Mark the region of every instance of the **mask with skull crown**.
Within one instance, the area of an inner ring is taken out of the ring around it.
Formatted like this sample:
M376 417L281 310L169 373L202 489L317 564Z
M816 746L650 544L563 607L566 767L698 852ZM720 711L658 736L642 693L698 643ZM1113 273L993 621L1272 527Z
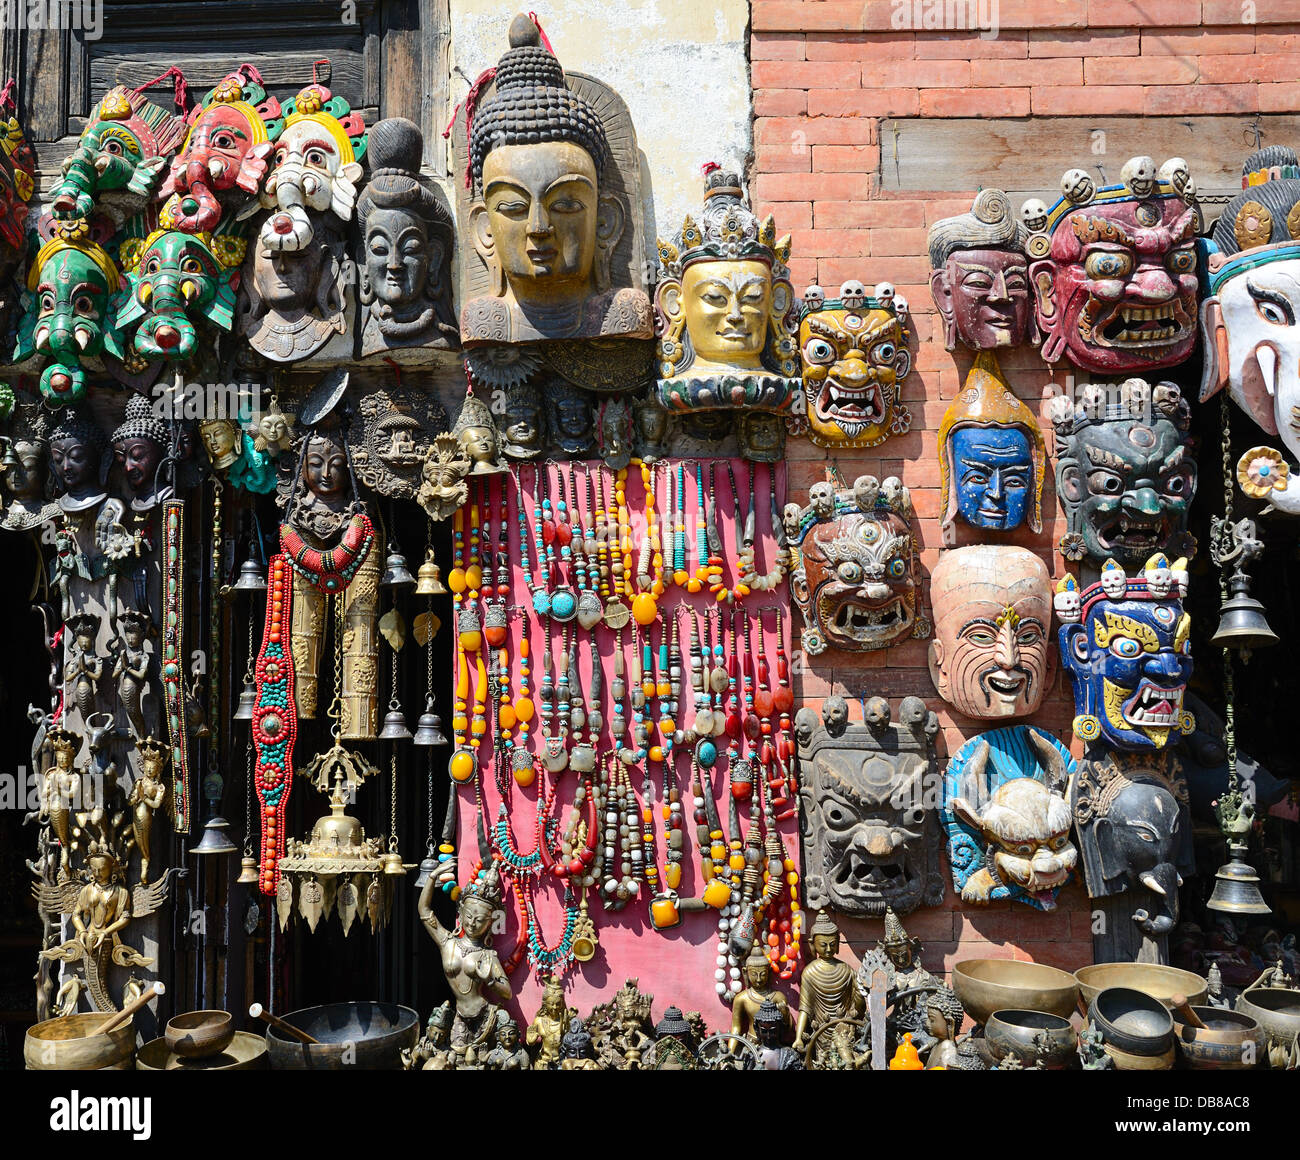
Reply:
M1062 179L1063 194L1026 242L1043 357L1051 364L1066 356L1076 367L1098 374L1140 373L1183 363L1195 346L1198 284L1197 215L1194 184L1182 159L1174 158L1158 170L1150 157L1136 157L1123 166L1120 183L1099 189L1083 169L1071 170Z
M829 648L852 652L882 649L910 638L924 638L930 634L930 624L920 612L918 554L910 495L899 479L862 476L849 488L837 488L829 482L812 486L808 507L788 514L787 521L794 556L791 577L791 597L803 616L802 649L815 656Z

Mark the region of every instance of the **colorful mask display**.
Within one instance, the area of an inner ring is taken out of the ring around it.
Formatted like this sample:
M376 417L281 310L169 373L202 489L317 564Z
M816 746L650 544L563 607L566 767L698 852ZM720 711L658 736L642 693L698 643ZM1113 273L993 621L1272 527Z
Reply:
M13 97L15 89L12 81L0 95L0 329L7 333L10 325L10 315L14 302L12 280L26 251L25 236L30 201L35 190L35 154L16 115Z
M838 298L805 297L799 327L799 346L802 358L804 391L810 439L820 447L874 447L893 435L906 433L911 428L911 414L900 402L901 382L911 370L906 315L897 312L894 294L882 283L875 296L867 297L863 283L852 281L842 284Z
M279 102L265 92L260 74L252 65L243 64L207 93L187 118L188 133L160 190L175 228L188 232L212 233L228 213L242 219L253 206L267 174L274 147L272 143L282 127Z
M1178 586L1165 581L1171 573L1167 559L1155 556L1142 576L1130 579L1118 564L1108 560L1100 581L1083 590L1077 622L1064 622L1059 632L1059 653L1074 685L1076 711L1073 733L1085 742L1101 741L1115 750L1134 751L1164 749L1173 733L1189 734L1196 726L1191 714L1183 708L1183 698L1193 665L1190 649L1190 615L1184 612Z
M672 412L744 409L788 413L798 390L797 305L786 266L790 256L790 237L777 239L774 218L759 221L746 204L738 175L717 168L706 176L704 207L698 223L688 214L675 241L658 240L660 273L655 302L658 329L659 401Z
M1026 242L1044 358L1052 364L1064 356L1081 369L1100 374L1144 372L1176 365L1187 358L1195 344L1197 308L1196 190L1184 160L1175 157L1158 169L1150 157L1134 157L1123 166L1120 184L1099 188L1082 168L1070 170L1062 178L1063 195L1039 221Z
M601 337L648 339L653 336L650 305L639 269L639 182L634 132L625 107L611 89L586 79L568 78L531 19L519 14L510 25L508 50L496 65L494 85L472 114L467 157L458 157L469 176L469 199L462 220L478 262L465 261L460 337L466 346Z
M821 717L807 707L796 713L795 728L801 772L801 822L805 864L805 906L863 917L883 915L887 906L900 914L942 902L944 892L938 819L927 792L937 772L934 747L939 721L918 697L904 698L899 707L899 720L893 723L888 702L878 697L864 704L864 722L848 725L848 705L841 697L833 696L824 700Z
M948 407L939 426L941 520L945 537L949 536L959 515L969 526L985 531L1008 531L1025 524L1035 533L1041 532L1042 489L1047 465L1047 450L1036 415L1011 389L991 352L978 353L961 392Z
M1032 305L1026 252L1027 230L1015 215L1005 191L988 187L977 195L968 213L939 220L930 228L927 239L931 268L931 293L943 324L945 349L953 351L961 344L981 352L1039 342L1039 336Z
M1300 329L1296 324L1300 298L1300 163L1290 147L1270 146L1251 154L1243 164L1242 191L1228 203L1212 234L1216 250L1209 257L1209 292L1200 310L1205 362L1200 397L1203 402L1226 386L1231 397L1268 435L1278 437L1292 456L1300 457ZM1300 490L1283 455L1274 448L1257 447L1246 453L1238 463L1238 478L1244 492L1291 514L1300 514Z
M122 281L117 265L100 243L103 232L80 220L63 225L46 218L41 235L46 239L28 269L27 287L15 358L20 361L36 353L50 360L41 375L40 390L46 401L55 406L78 402L85 397L87 386L82 360L119 350L113 309Z
M1125 568L1139 569L1153 553L1162 552L1172 558L1193 556L1196 542L1187 531L1188 514L1198 481L1194 447L1187 435L1191 413L1176 384L1164 382L1150 386L1142 379L1129 379L1118 385L1089 384L1081 388L1077 405L1067 397L1051 399L1048 412L1056 432L1056 491L1068 522L1059 547L1069 561L1087 559L1097 566L1112 557Z
M283 105L284 126L275 142L270 171L258 196L262 206L272 212L262 221L258 243L267 250L302 250L313 240L313 214L331 213L342 224L352 221L366 146L364 121L342 98L333 96L328 88L312 83Z
M954 886L965 902L981 904L1008 898L1047 912L1056 909L1058 891L1068 882L1079 857L1070 837L1071 811L1064 795L1075 766L1067 748L1049 734L1032 726L1019 725L995 730L970 739L950 760L944 779L943 816L947 833Z
M400 117L377 122L368 133L367 154L372 173L355 206L361 239L357 262L362 317L359 353L364 356L391 349L419 347L459 348L459 336L451 301L450 275L454 227L449 212L435 191L435 185L419 176L424 137L415 123Z
M1048 568L1038 556L1024 548L999 545L978 545L943 552L931 575L931 600L935 630L929 649L929 667L934 686L942 698L967 717L986 720L1026 717L1039 709L1055 671L1055 658L1049 635L1053 600Z
M52 213L59 220L86 218L96 211L110 214L119 225L130 215L140 212L156 193L185 132L185 121L148 100L143 93L120 86L110 89L94 107L73 152L61 163L61 176L50 191Z
M786 511L786 528L795 556L791 579L791 597L805 621L800 643L805 651L815 656L829 648L855 652L885 648L906 639L929 637L930 625L920 611L917 551L910 494L895 476L881 482L871 476L861 476L850 490L822 482L810 488L808 507Z
M1195 868L1187 789L1178 761L1172 754L1101 752L1085 754L1070 784L1070 799L1089 897L1095 899L1124 894L1134 923L1144 936L1163 939L1179 921L1179 885ZM1112 943L1123 944L1125 932L1104 932Z

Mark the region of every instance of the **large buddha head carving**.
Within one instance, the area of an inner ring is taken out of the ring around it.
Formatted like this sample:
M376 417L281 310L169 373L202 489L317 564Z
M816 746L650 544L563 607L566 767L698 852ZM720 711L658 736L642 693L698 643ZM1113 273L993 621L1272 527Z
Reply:
M1216 252L1209 257L1209 297L1202 303L1201 316L1205 363L1200 395L1202 402L1226 386L1233 401L1270 436L1278 437L1293 457L1300 457L1300 252L1300 163L1291 147L1269 146L1250 155L1243 166L1243 191L1227 205L1212 234ZM1273 448L1261 447L1248 452L1239 465L1239 477L1248 493L1290 513L1300 512L1300 491L1282 455Z
M453 228L450 214L429 183L419 177L424 138L418 126L403 118L389 118L374 124L368 135L368 153L371 175L358 200L356 209L362 244L358 260L360 304L365 307L361 354L402 347L429 345L454 348L460 340L451 307L450 274Z
M848 725L846 702L837 696L826 699L821 718L811 708L800 709L794 722L801 768L801 821L806 861L805 906L864 917L881 916L887 907L903 915L919 906L936 906L943 900L944 884L939 857L941 839L932 784L937 773L933 745L939 722L919 698L905 698L899 708L900 721L893 723L887 700L872 699L870 720Z
M1099 189L1082 169L1068 171L1062 181L1063 195L1026 241L1044 359L1055 364L1064 354L1076 367L1099 374L1134 373L1174 366L1186 359L1195 345L1198 283L1197 272L1195 187L1182 160L1175 158L1158 171L1151 157L1137 157L1123 167L1120 184Z
M1118 563L1107 561L1099 581L1082 591L1079 613L1060 611L1063 621L1058 638L1061 660L1073 680L1075 699L1074 735L1087 742L1100 741L1115 750L1146 751L1165 748L1175 733L1190 734L1196 721L1182 703L1193 668L1190 646L1190 615L1184 611L1174 571L1163 556L1155 556L1136 578L1129 578Z
M931 595L935 632L928 651L931 676L938 694L965 716L980 719L1008 719L1028 716L1038 710L1054 671L1054 652L1049 632L1053 603L1048 568L1038 556L1026 549L1008 545L980 545L944 551L931 574Z
M1111 557L1127 568L1138 568L1156 551L1174 558L1193 555L1196 543L1187 531L1189 509L1196 490L1197 468L1193 445L1188 436L1190 410L1177 385L1167 382L1150 385L1139 378L1116 384L1090 384L1081 388L1078 402L1062 395L1050 401L1049 412L1056 434L1056 492L1067 519L1067 531L1059 546L1068 560L1088 559L1098 566Z
M802 649L815 656L829 648L852 652L881 649L909 638L928 637L931 625L919 612L918 556L910 494L895 476L881 481L863 475L851 489L837 489L830 483L813 485L808 507L788 513L788 532L796 553L791 580L791 597L803 616Z
M104 487L112 458L109 452L109 441L104 431L84 413L75 407L68 407L61 412L58 424L49 434L49 463L54 482L61 495L60 503L69 510L82 510L104 497Z
M981 351L967 377L964 388L946 411L939 427L941 519L946 534L959 516L972 527L988 531L1009 531L1026 523L1033 532L1041 531L1042 490L1047 461L1046 447L1035 413L1016 396L1004 378L993 354Z
M904 434L911 428L911 414L899 402L901 382L911 369L906 317L895 308L895 296L868 298L864 284L856 280L843 283L837 300L817 296L805 301L798 334L809 436L818 446L859 448L876 446L893 434Z
M1005 191L991 188L980 191L968 213L938 221L929 229L928 246L931 265L931 293L943 323L945 348L952 351L960 344L981 351L1038 342L1039 336L1034 316L1025 249L1027 231L1014 214Z
M660 276L655 302L657 315L660 402L671 411L753 409L784 412L791 407L799 381L796 302L786 266L790 255L790 237L777 239L774 218L759 221L745 203L738 175L714 168L706 177L705 204L698 223L688 215L675 242L659 240Z
M489 274L490 294L466 302L460 322L463 342L517 342L603 336L650 337L649 301L642 291L616 285L611 261L627 226L630 207L605 184L611 156L604 111L575 89L529 17L518 15L509 28L510 47L497 64L493 89L473 112L468 161L471 194L468 228L472 243Z

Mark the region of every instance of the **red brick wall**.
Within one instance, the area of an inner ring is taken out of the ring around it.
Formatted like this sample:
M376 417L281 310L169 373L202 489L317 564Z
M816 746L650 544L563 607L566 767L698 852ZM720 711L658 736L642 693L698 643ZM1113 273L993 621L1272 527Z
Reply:
M934 220L968 210L972 194L880 193L879 180L882 118L1285 113L1300 103L1300 11L1293 0L1255 0L1253 24L1244 23L1241 0L999 0L996 39L965 32L894 31L892 0L753 0L751 53L756 123L751 188L758 212L775 214L779 232L793 234L792 276L797 290L816 280L830 296L845 278L893 282L910 301L915 333L914 364L901 394L914 419L912 432L869 452L838 455L843 476L899 474L910 489L919 517L923 567L928 576L941 550L936 429L971 364L969 352L946 353L929 291L925 236ZM1026 958L1072 969L1091 961L1089 901L1077 883L1062 893L1059 911L1046 915L1021 905L965 906L950 892L943 907L917 912L904 923L926 946L925 961L934 971L970 957ZM808 657L795 689L809 705L829 695L922 695L942 718L941 761L986 726L955 715L935 694L926 668L926 642L914 641L881 653ZM1039 410L1052 377L1035 351L1023 350L1000 361L1016 393ZM1048 473L1042 535L1019 534L1014 541L1039 551L1057 578L1065 571L1054 545L1064 529ZM791 440L789 447L791 498L825 476L825 456L805 440ZM1073 711L1068 683L1059 675L1034 723L1068 740ZM881 923L842 923L853 958L880 935Z

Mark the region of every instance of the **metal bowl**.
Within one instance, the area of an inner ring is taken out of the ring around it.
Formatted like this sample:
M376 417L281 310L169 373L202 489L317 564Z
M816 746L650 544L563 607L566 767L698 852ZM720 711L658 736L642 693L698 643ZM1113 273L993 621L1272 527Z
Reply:
M1047 1070L1063 1070L1077 1060L1077 1034L1068 1019L1041 1011L1011 1009L993 1012L985 1025L984 1039L994 1059L1001 1060L1009 1054L1015 1055L1025 1067L1032 1066L1039 1057ZM1035 1042L1036 1038L1046 1042L1041 1052Z
M1089 1007L1089 1018L1102 1034L1106 1043L1126 1053L1147 1056L1161 1055L1173 1048L1174 1022L1170 1010L1158 999L1142 991L1125 987L1107 987L1095 996Z
M114 1016L115 1012L96 1012L55 1018L36 1024L27 1031L24 1044L24 1057L27 1069L43 1071L117 1069L130 1069L134 1053L136 1030L131 1020L106 1035L98 1033L98 1028Z
M234 1038L235 1030L231 1014L221 1010L203 1010L184 1013L174 1017L167 1022L164 1037L169 1050L176 1055L187 1058L198 1058L222 1053Z
M136 1058L136 1070L167 1070L190 1071L221 1070L263 1070L268 1068L267 1044L263 1036L256 1033L239 1031L234 1033L229 1044L219 1053L197 1058L185 1058L170 1051L165 1038L154 1039L139 1049Z
M1241 1012L1205 1006L1191 1008L1207 1027L1199 1029L1186 1022L1178 1011L1173 1012L1176 1028L1176 1040L1180 1055L1190 1069L1243 1069L1257 1066L1263 1061L1265 1049L1265 1035L1257 1020Z
M1106 1042L1103 1046L1106 1053L1113 1060L1116 1071L1147 1071L1172 1070L1176 1056L1176 1048L1172 1045L1163 1053L1156 1055L1144 1055L1126 1052Z
M304 1044L290 1038L273 1026L266 1028L266 1043L272 1069L295 1070L338 1070L346 1067L367 1070L401 1070L401 1049L413 1047L419 1036L419 1017L413 1009L389 1003L368 1002L345 1002L299 1010L283 1016L285 1021L305 1031L321 1042L314 1044Z
M1185 995L1192 1006L1205 1002L1208 986L1202 977L1192 972L1164 965L1148 963L1102 963L1080 968L1073 973L1081 989L1083 1006L1089 1007L1100 991L1110 987L1130 988L1140 991L1160 1000L1166 1007L1171 1007L1173 995Z
M1044 1012L1065 1018L1072 1014L1077 1000L1078 988L1075 978L1067 972L1042 964L1001 959L969 959L954 964L951 979L953 988L968 1014L978 1023L984 1024L996 1010L1028 1010Z
M1236 1004L1236 1011L1256 1020L1262 1030L1277 1044L1289 1047L1300 1032L1300 990L1285 988L1251 986L1241 993Z

